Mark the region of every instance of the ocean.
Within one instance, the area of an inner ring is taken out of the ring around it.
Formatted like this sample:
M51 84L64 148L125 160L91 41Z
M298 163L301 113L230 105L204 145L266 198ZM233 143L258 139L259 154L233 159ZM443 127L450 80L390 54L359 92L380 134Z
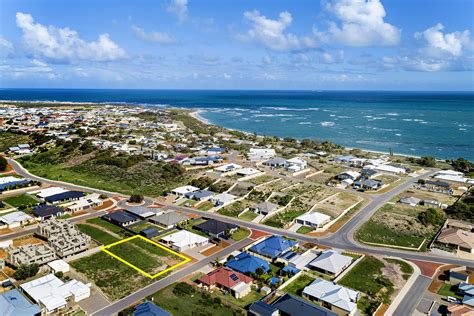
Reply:
M282 137L307 138L319 140L329 140L340 145L375 151L388 152L391 148L395 153L416 156L432 155L441 159L453 159L461 157L474 161L474 92L412 92L364 91L218 91L192 90L133 90L57 89L0 89L0 100L47 101L90 102L190 108L201 109L200 116L212 123L225 127L263 135L274 135Z

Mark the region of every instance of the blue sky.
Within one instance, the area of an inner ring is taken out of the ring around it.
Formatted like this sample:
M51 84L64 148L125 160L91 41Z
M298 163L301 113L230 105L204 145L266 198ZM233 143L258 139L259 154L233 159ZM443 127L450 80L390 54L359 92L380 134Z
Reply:
M261 1L187 0L81 1L67 0L0 0L0 87L88 88L215 89L302 89L371 90L375 89L398 90L474 90L474 44L473 31L474 0L335 0Z

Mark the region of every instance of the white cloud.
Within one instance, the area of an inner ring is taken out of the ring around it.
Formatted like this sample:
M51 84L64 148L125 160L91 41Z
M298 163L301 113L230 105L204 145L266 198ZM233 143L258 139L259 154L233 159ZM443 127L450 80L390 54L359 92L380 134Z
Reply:
M97 41L87 42L81 38L77 32L68 28L60 28L53 26L45 26L38 23L34 23L33 17L29 14L17 12L16 17L16 25L21 28L23 33L22 38L24 46L32 53L37 56L41 56L54 61L72 61L79 60L102 61L111 61L121 59L126 57L125 51L109 38L109 34L101 34Z
M0 36L0 50L2 53L2 55L12 54L14 51L14 49L13 44L2 36Z
M187 4L188 6L188 1L186 0L172 0L169 4L166 9L167 11L168 12L176 16L180 22L182 22L186 20L188 16L188 9Z
M456 57L462 55L464 49L471 45L470 32L466 30L462 32L443 33L444 26L440 23L422 32L416 32L413 36L417 39L424 40L426 43L426 47L422 50L431 56L435 56L450 55Z
M244 17L252 23L252 28L245 34L241 34L237 37L241 40L246 41L252 40L262 44L267 48L278 51L286 51L299 49L303 46L298 37L290 33L285 33L285 30L292 24L292 17L290 13L286 11L279 14L279 18L277 20L273 20L261 15L259 11L256 10L252 11L248 11L244 13Z
M335 62L335 59L330 53L326 52L322 54L322 62L327 64L331 64Z
M327 10L334 14L334 15L340 23L331 22L328 30L324 32L318 32L318 36L324 41L330 43L334 42L349 46L354 46L358 47L367 46L386 46L397 45L400 41L400 36L401 30L383 20L386 14L384 7L379 0L338 0L326 6Z
M224 79L228 80L232 79L232 75L225 73L224 72L223 77Z
M170 36L169 34L162 32L150 32L146 33L144 29L134 25L131 26L132 30L137 37L143 40L150 42L156 42L162 44L171 44L175 42L175 39Z

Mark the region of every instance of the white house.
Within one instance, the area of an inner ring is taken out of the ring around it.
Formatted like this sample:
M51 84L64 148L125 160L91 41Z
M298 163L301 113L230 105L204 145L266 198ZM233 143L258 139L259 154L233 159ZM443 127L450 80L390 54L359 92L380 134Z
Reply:
M179 230L181 231L166 236L161 239L163 243L169 246L173 249L181 252L191 248L207 245L209 243L209 239L186 230Z
M322 227L331 220L330 216L327 215L319 212L314 212L310 213L306 213L301 215L296 218L295 217L295 222L304 226L308 226L318 228Z
M262 148L251 148L248 153L247 156L249 160L254 162L267 160L275 157L276 153L274 149Z
M242 168L237 171L237 174L243 176L249 176L258 174L263 172L253 168Z
M233 195L228 193L222 193L211 197L210 201L214 203L217 206L224 206L229 204L235 200L236 198L237 197Z
M310 285L305 287L302 294L307 299L321 303L321 305L340 315L354 315L357 310L357 302L361 293L339 285L333 282L321 279L315 279Z
M44 199L47 197L62 193L67 192L69 191L61 187L50 187L36 192L35 193L38 198Z
M90 208L99 206L103 204L103 200L101 198L100 200L100 195L96 193L88 195L87 195L83 197L76 201L62 205L66 210L73 213L84 210Z
M176 188L171 191L171 193L181 197L184 197L187 193L194 192L199 190L199 188L193 186L187 185L189 186L184 186Z
M233 163L229 163L218 167L213 169L215 170L214 171L224 174L234 172L243 167L241 166Z
M343 272L347 267L349 267L352 262L352 257L339 254L339 253L333 250L326 250L321 253L322 254L308 265L315 270L329 275L336 276Z
M285 165L285 169L292 172L297 172L303 170L307 168L307 162L303 159L299 157L296 157L286 160Z
M47 264L51 269L53 272L54 273L60 272L65 273L69 272L70 268L69 264L63 260L62 259L59 259L48 262Z
M373 169L377 171L385 173L398 174L406 174L406 169L404 168L392 166L393 165L381 164L383 165L379 165L375 166L371 165L366 166L366 168L371 169Z
M53 274L50 274L20 285L21 290L41 306L44 312L48 314L55 312L67 306L67 301L72 298L75 302L77 302L89 297L91 284L85 284L79 281L73 279L65 283Z
M2 226L6 226L9 228L14 228L19 227L25 225L34 221L33 217L21 211L17 211L9 213L8 213L2 216L0 216L0 227Z

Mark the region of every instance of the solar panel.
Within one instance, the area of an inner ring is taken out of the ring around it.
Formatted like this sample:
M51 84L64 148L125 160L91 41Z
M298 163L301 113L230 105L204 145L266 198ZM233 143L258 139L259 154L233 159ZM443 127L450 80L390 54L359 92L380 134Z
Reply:
M234 281L237 281L239 279L237 275L233 274L229 277Z

